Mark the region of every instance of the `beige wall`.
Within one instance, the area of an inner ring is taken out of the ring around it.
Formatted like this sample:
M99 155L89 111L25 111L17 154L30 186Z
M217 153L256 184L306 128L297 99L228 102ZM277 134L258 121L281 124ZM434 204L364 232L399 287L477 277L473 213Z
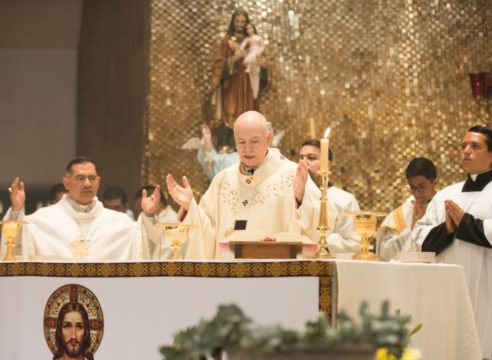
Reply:
M0 186L5 186L16 175L20 175L31 188L45 188L60 180L67 161L75 155L75 146L77 53L82 0L21 0L13 1L1 0L0 5L0 151L1 156Z
M145 1L22 0L14 1L0 0L0 151L2 155L0 178L0 186L6 187L14 175L20 175L26 182L28 189L44 190L61 179L66 163L76 155L88 155L95 159L103 179L102 187L113 185L122 185L131 197L141 182L142 135L146 88L146 56L148 29L149 4Z
M78 94L77 153L91 156L97 160L98 168L103 180L102 188L113 185L123 186L131 198L141 183L141 165L143 153L143 130L146 107L147 75L148 21L150 6L148 1L116 0L84 0L83 17L80 44L78 78Z

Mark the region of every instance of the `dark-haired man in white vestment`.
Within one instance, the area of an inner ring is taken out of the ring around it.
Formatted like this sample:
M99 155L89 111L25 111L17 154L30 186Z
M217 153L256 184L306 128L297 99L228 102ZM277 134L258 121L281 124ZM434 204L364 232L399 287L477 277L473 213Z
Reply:
M466 181L451 185L436 194L428 207L425 215L416 225L412 234L416 239L423 251L435 251L439 262L463 265L476 320L484 359L492 359L492 129L477 125L467 130L461 145L461 157L462 165L467 173Z
M60 201L53 205L40 209L29 215L24 215L24 205L26 196L24 182L17 177L12 183L10 189L12 206L5 216L4 220L18 220L26 222L20 234L15 238L14 255L22 256L23 260L38 260L129 261L149 259L149 241L155 243L162 242L164 257L170 254L169 242L161 239L162 230L152 225L152 220L142 214L137 223L125 214L117 211L106 209L97 197L100 181L95 162L90 158L78 156L67 165L63 183L68 192ZM143 193L142 206L144 213L150 216L156 212L160 198L158 189L151 194ZM5 239L1 240L0 255L6 252Z

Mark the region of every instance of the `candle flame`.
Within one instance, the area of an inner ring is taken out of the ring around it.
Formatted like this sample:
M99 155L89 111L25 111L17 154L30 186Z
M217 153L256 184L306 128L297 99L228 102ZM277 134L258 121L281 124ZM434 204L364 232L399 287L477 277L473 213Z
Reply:
M325 139L329 137L331 130L331 128L327 128L324 133L324 134L323 138Z

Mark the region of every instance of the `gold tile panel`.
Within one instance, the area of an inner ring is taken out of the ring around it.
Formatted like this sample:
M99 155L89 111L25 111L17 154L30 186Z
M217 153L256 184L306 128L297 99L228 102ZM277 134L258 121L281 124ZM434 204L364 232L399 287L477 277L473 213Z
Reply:
M265 58L272 79L269 89L261 96L261 109L276 129L288 131L280 145L281 151L293 159L300 144L310 136L311 123L318 138L326 127L332 127L335 167L332 179L334 183L355 194L363 209L388 211L402 202L408 196L404 174L407 163L415 156L427 156L437 164L442 186L464 178L459 163L459 144L465 130L476 123L491 125L491 100L476 101L472 98L468 73L483 71L492 72L492 2L483 0L400 0L360 1L338 0L310 1L286 0L225 1L221 0L152 0L149 91L148 100L147 139L143 176L146 181L164 183L164 176L169 172L178 177L187 174L198 198L205 191L208 182L191 150L180 150L180 146L190 137L199 136L199 125L210 120L209 94L212 60L225 33L236 4L248 11L251 20L267 43Z

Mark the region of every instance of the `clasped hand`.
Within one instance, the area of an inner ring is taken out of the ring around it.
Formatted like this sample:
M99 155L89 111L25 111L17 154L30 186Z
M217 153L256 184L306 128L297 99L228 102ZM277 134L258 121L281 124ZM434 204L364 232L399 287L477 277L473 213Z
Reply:
M308 179L309 174L307 164L303 160L299 160L295 178L294 181L294 193L297 204L301 204L303 200L305 191L305 187Z
M464 210L451 200L445 200L445 210L446 218L445 222L448 233L452 233L456 231L457 228L460 224L465 214Z
M421 219L424 216L427 204L421 201L415 201L413 212L412 222L411 229L413 229L417 221Z

